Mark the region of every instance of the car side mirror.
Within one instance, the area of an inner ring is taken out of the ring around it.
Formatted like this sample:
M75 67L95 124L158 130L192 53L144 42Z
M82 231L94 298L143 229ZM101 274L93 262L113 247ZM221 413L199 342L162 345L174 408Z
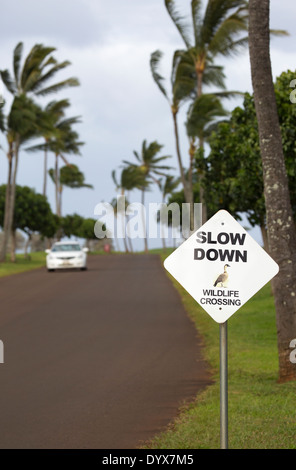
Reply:
M89 253L89 248L85 247L84 249L83 247L83 251L87 253L88 251Z
M45 253L49 254L50 253L50 249L46 249L45 252Z

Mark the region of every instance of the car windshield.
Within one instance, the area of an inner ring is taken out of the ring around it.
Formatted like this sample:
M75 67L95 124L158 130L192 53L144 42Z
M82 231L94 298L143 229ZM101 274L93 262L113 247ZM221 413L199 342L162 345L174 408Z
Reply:
M52 249L52 252L56 252L61 251L65 252L66 251L81 251L81 248L79 244L61 244L59 245L54 245Z

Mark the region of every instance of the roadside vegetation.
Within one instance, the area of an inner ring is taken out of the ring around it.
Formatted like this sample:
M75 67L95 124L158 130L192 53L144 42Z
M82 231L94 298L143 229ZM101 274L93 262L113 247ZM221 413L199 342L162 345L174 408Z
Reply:
M275 323L275 309L270 284L268 284L228 320L228 357L229 449L296 449L295 431L296 381L278 384L278 368L277 335ZM179 293L189 316L204 340L203 352L212 374L213 384L197 395L196 400L191 404L181 409L178 418L162 433L146 444L146 448L157 449L220 449L220 408L219 359L219 326L172 277L168 274ZM167 256L162 255L162 261Z
M5 263L0 263L0 278L3 277L23 272L28 271L45 266L45 259L46 255L45 252L34 252L28 258L23 254L16 254L16 262L11 262L8 258Z

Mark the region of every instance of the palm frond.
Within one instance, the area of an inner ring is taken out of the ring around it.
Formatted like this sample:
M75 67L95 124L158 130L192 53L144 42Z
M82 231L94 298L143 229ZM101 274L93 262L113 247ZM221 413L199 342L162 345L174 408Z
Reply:
M164 77L162 77L158 71L159 63L163 55L163 54L160 50L156 50L151 54L150 61L150 67L152 75L153 78L160 90L167 99L168 99L167 91L163 85Z
M190 137L203 137L206 127L211 124L219 117L227 116L227 111L223 107L219 98L213 94L203 94L199 97L198 97L190 107L188 113L186 124L187 135Z
M182 38L187 48L191 48L191 42L188 33L188 26L184 23L184 19L177 11L175 7L175 3L174 0L165 0L165 5L170 17L174 23Z
M225 46L225 42L234 42L235 35L243 31L247 31L247 14L246 16L247 2L244 0L228 0L224 1L218 0L213 0L208 2L203 22L201 36L203 45L215 55L219 53L223 50L228 50ZM219 41L221 41L220 48L219 45Z
M24 150L27 152L33 152L31 153L39 152L47 150L50 150L50 144L45 142L42 143L33 145L34 146L26 147Z
M213 92L213 95L219 98L224 98L229 99L241 96L242 98L245 94L244 92L236 91L222 91L220 92Z
M225 89L226 88L225 84L225 80L224 67L212 64L207 62L206 65L203 75L203 84L206 85L210 85L215 86L221 89Z
M196 84L196 78L194 60L191 52L192 48L187 51L175 51L173 62L172 79L173 101L179 105L183 102L190 98L194 97Z
M52 52L56 50L54 47L47 47L40 44L36 44L31 50L25 60L20 77L19 89L28 91L29 89L28 81L30 82L30 86L33 86L40 76L42 69L42 65L44 61ZM52 56L50 59L51 64L57 62ZM35 77L35 81L33 79Z
M47 72L42 74L39 78L34 87L33 89L31 90L37 94L43 95L46 94L44 90L40 89L47 82L58 72L71 64L69 61L65 61L60 63L55 63ZM70 79L69 79L64 82L64 86L78 86L80 81L76 78L72 78ZM44 68L44 66L42 70L43 72Z
M7 69L0 72L1 76L1 78L4 84L9 92L14 95L17 93L17 89L16 84L12 77L11 77L10 73Z
M65 88L66 87L70 87L79 86L79 80L75 78L70 78L68 79L63 81L56 84L43 89L36 92L36 96L43 96L47 95L51 93L55 93Z
M13 66L15 82L17 83L19 82L20 70L21 61L23 50L23 43L21 42L19 42L15 48L14 50L13 59Z
M111 177L112 175L112 179L115 185L116 189L120 188L119 187L118 182L116 177L116 173L115 170L112 170Z
M141 159L137 151L134 150L133 153L138 161L139 161L140 163Z
M3 112L3 109L0 103L0 131L4 133L6 129L5 120L6 122L5 117L5 116Z
M194 36L195 42L195 46L197 46L201 41L200 35L201 29L202 20L201 15L202 0L192 0L191 3L192 20L193 26Z
M279 37L282 36L287 36L291 35L285 30L280 30L270 29L270 35L273 36Z
M232 15L232 16L228 18L221 24L213 37L209 43L208 47L212 54L215 55L220 54L225 55L229 55L238 51L241 47L246 45L245 38L237 38L243 31L247 31L247 26L245 22L241 20L241 18L236 15Z
M54 184L56 184L56 179L55 170L53 169L49 169L48 172L49 175Z

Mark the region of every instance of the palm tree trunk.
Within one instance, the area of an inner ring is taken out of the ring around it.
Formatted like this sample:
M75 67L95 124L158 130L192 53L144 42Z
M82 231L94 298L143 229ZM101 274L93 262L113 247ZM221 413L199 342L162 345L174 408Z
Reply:
M9 215L10 211L9 207L10 201L10 195L12 180L11 182L12 176L13 156L12 145L11 143L9 147L8 158L8 175L6 188L5 203L4 215L3 232L3 238L1 247L0 258L0 262L5 262L6 258L7 247L9 238Z
M124 214L120 214L120 215L122 222L123 239L125 250L126 253L130 252L129 251L126 238L125 227L125 218Z
M166 245L164 235L163 225L161 220L160 218L160 223L161 235L163 250L164 254L166 251ZM165 197L163 194L162 203L163 204L165 204Z
M120 203L120 205L119 216L120 214L122 225L122 229L123 241L126 254L127 252L128 254L129 250L126 237L126 226L125 221L126 223L125 204L125 199L124 199L124 203L123 208L124 209L123 214L121 211L122 207ZM122 189L121 187L121 196L122 198L125 198L125 192L123 187ZM118 204L118 199L117 201L117 206ZM118 207L117 210L118 212Z
M204 224L207 220L208 216L207 215L207 208L205 200L205 193L203 185L204 175L203 170L199 175L199 191L200 201L202 204L202 224ZM199 141L199 147L203 152L204 148L204 142L203 138L200 138Z
M12 230L10 236L10 261L12 262L16 262L16 230Z
M24 257L25 259L29 259L28 253L28 249L31 241L31 234L29 234L25 244L24 253Z
M181 179L181 181L183 186L185 201L189 203L188 196L188 184L186 179L181 156L179 139L179 135L177 119L177 113L173 109L172 113L174 125L175 142L176 146L176 150L179 168Z
M129 219L128 214L126 209L125 213L126 227L126 234L128 250L131 252L133 252L133 247L131 237L129 235L129 225L128 223ZM127 193L127 201L129 200L129 196ZM123 193L124 195L124 191L123 189Z
M14 161L14 168L12 174L12 181L10 193L9 209L8 224L8 232L10 235L13 231L14 212L15 206L16 184L16 179L18 166L20 141L19 137L17 137L15 142ZM11 251L11 261L15 262L15 252Z
M279 264L279 273L272 281L272 285L275 301L277 329L278 335L279 369L279 381L296 380L296 366L289 361L290 351L289 344L296 336L296 234L291 205L282 145L280 129L273 84L269 48L269 0L249 0L249 40L251 71L256 111L258 121L259 137L263 171L269 251L274 260Z
M202 205L202 224L204 224L207 220L207 209L205 199L205 194L203 186L203 181L204 175L202 171L199 175L199 190L200 202ZM202 94L203 72L202 70L198 70L197 73L197 97L200 97ZM204 142L203 138L199 138L199 147L202 152L204 149Z
M59 183L58 194L58 209L59 207L58 214L60 218L62 215L62 197L63 189L63 185Z
M182 185L183 187L185 202L190 205L190 231L194 230L194 200L193 196L192 175L192 162L190 159L189 177L187 181L182 163L179 141L179 136L177 120L177 113L173 111L172 113L173 115L174 127L176 147L177 156Z
M59 217L59 175L58 158L58 154L56 154L55 157L55 190L56 208L56 213Z
M48 157L47 153L47 149L45 149L44 154L44 172L43 179L44 177L43 184L43 195L46 196L47 188L47 157Z
M128 218L127 214L125 215L127 224L126 227L127 227L126 230L126 236L127 240L128 248L130 252L133 252L133 247L131 239L128 232Z
M142 222L144 238L144 244L145 252L148 253L148 245L147 238L146 219L145 208L144 203L145 191L143 188L142 192L141 201L142 206L141 208Z

